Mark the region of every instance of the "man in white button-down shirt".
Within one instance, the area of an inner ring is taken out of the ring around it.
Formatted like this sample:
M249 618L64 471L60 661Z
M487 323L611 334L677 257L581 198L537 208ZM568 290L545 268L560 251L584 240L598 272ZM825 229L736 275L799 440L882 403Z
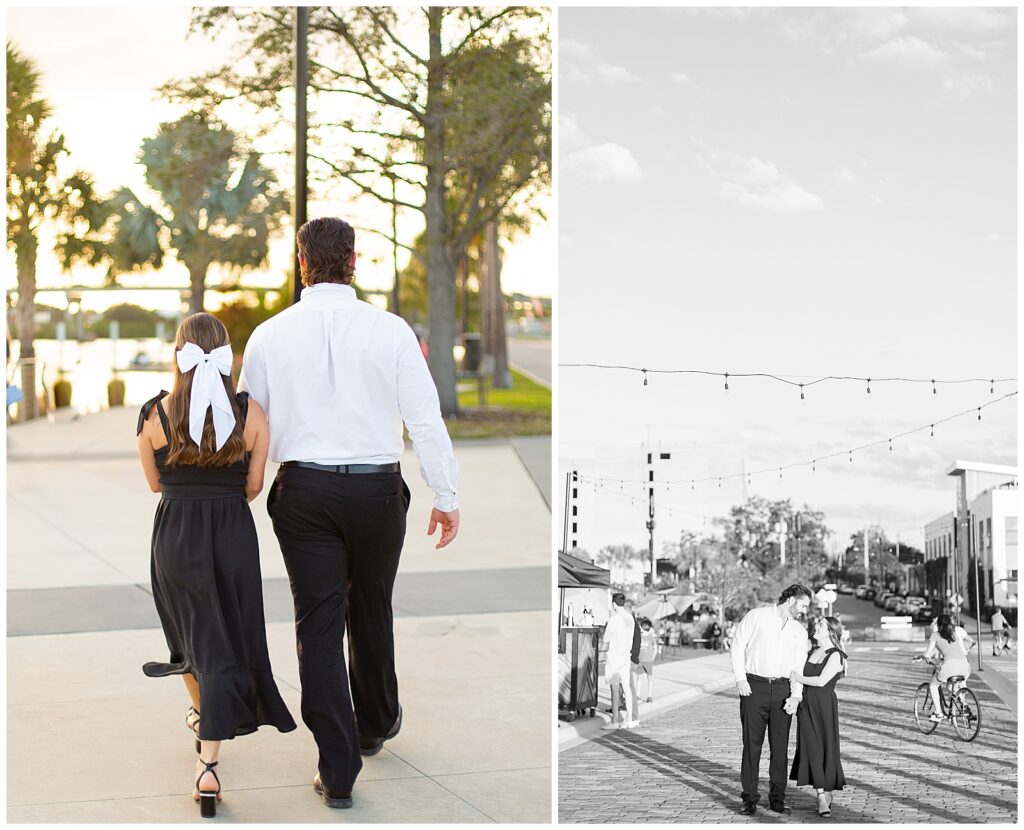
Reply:
M458 468L440 411L437 393L416 337L405 320L358 300L351 284L356 263L353 227L338 218L321 218L302 225L297 236L303 285L300 301L256 328L246 346L240 385L265 410L270 430L269 458L282 464L268 494L268 508L289 574L295 608L303 719L315 737L321 758L313 787L330 807L351 807L351 789L362 766L361 755L374 755L400 731L402 717L394 658L392 593L405 533L410 494L399 469L405 422L425 480L435 495L427 535L441 527L438 549L455 539L459 523L456 488ZM341 645L346 628L349 650L348 671Z
M735 628L730 657L739 694L743 741L741 769L742 797L741 814L754 815L760 797L758 783L760 758L766 730L768 734L770 751L769 776L769 809L785 816L791 810L784 804L788 772L788 743L792 716L802 698L802 685L789 682L792 671L802 672L808 652L809 638L801 617L807 613L812 597L810 590L801 585L791 585L783 591L776 606L750 610Z

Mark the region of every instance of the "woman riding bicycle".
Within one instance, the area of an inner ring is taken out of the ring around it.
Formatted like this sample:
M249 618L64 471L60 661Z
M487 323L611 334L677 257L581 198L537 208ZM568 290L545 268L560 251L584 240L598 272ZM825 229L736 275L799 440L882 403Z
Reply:
M933 711L929 720L940 723L943 719L939 691L940 684L945 682L952 676L962 676L965 680L971 675L967 655L975 643L961 626L954 626L952 618L949 614L941 614L933 622L931 628L932 634L923 657L929 659L940 653L943 658L942 665L932 678L929 685L933 704Z

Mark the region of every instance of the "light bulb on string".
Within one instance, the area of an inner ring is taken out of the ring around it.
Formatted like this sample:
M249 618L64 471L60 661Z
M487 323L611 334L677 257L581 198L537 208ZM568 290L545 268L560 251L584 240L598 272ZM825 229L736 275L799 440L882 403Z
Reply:
M647 371L645 367L643 370L642 368L643 378L643 387L647 389L648 385Z
M994 379L990 379L990 394L994 394Z
M783 474L781 466L779 469L779 476L780 482L783 478Z
M870 395L871 393L870 383L871 381L869 377L867 380L867 394Z
M816 472L816 459L815 459L813 460L812 461L812 473Z
M977 420L980 421L982 420L981 411L981 407L978 407L977 412L978 412L978 416Z
M937 392L936 383L935 379L932 379L931 381L933 388L933 395L938 393Z
M722 484L722 479L720 476L718 479L718 487L721 488Z
M929 426L931 430L930 433L930 437L933 438L934 438L934 424L933 424Z
M852 454L852 450L850 450L849 453L849 460L851 464L853 460Z
M724 389L725 391L729 391L729 385L728 383L729 373L725 373L724 376L725 383L724 384Z
M804 385L802 382L800 385L801 394L800 392L800 399L803 400L805 399L804 389Z
M889 442L889 451L891 452L893 451L892 440L890 437Z
M695 491L695 483L692 479L691 482L691 491Z

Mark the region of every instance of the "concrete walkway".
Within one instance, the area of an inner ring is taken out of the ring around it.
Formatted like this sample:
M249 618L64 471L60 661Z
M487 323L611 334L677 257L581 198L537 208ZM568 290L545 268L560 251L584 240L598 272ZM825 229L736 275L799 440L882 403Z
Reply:
M366 762L355 789L353 810L328 810L310 788L317 756L312 737L299 718L299 684L287 577L261 494L251 505L260 539L270 656L279 687L300 728L286 735L266 729L225 744L219 768L226 792L217 819L230 822L547 822L551 820L550 627L550 512L527 465L511 443L457 445L463 527L454 546L438 552L425 534L430 498L411 450L402 461L413 494L408 535L396 590L396 645L404 719L402 733ZM199 822L198 809L190 799L195 753L182 721L188 701L179 679L147 679L140 670L145 661L166 659L166 648L149 595L149 543L157 495L148 492L134 451L136 410L115 410L74 419L69 415L9 428L7 448L8 586L7 689L8 756L7 817L9 822Z

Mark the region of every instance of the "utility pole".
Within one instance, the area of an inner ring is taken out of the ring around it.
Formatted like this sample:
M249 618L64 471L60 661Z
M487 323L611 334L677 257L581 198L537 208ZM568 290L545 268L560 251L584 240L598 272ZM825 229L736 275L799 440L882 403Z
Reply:
M648 520L646 524L649 535L649 545L648 552L650 567L650 573L645 575L644 581L645 587L653 589L656 579L656 562L654 550L655 506L654 497L655 489L654 482L653 453L650 449L649 429L648 431L647 473L648 505ZM670 460L670 453L660 452L658 460Z
M970 553L972 549L975 560L974 574L975 578L975 612L977 631L977 645L978 671L982 672L982 651L981 640L982 636L981 625L980 584L981 579L980 558L977 545L974 541L974 533L973 516L968 510L968 540L969 550L968 563L970 563Z
M296 238L293 264L292 303L298 302L301 294L302 284L298 255L297 236L298 230L307 220L307 83L309 67L307 38L309 14L309 8L301 6L295 9L295 76L296 100L295 200L293 216Z
M570 497L571 479L572 473L567 473L566 477L565 498L563 520L563 538L562 551L568 554L568 534L570 503Z
M571 510L572 514L571 527L572 532L571 545L571 549L574 550L578 547L578 472L574 469L571 474Z
M866 525L864 530L863 539L864 567L864 582L865 586L869 586L869 578L870 574L869 567L869 526Z
M802 534L801 527L801 515L799 511L795 515L795 531L797 551L797 582L802 583L801 574L802 568L801 545L801 538Z

